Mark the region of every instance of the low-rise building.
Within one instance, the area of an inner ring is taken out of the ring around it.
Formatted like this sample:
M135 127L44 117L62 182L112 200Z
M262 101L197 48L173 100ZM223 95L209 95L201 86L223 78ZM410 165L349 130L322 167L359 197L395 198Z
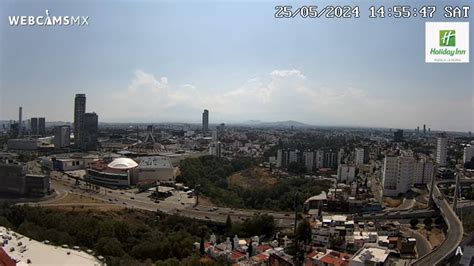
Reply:
M26 165L16 162L11 162L9 161L0 163L0 192L3 196L12 197L42 197L47 195L50 191L50 184L49 177L45 175L28 174Z
M389 249L380 247L369 247L369 246L361 249L356 252L353 256L350 261L349 266L355 266L376 265L385 265L385 264L390 253Z
M140 184L154 183L158 181L175 181L175 172L173 167L169 158L164 156L153 156L151 157L141 157L137 158L138 164L138 179L137 183Z

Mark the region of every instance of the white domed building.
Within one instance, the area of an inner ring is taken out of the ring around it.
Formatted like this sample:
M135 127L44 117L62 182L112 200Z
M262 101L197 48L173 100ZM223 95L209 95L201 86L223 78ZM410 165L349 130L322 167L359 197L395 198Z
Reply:
M117 187L122 187L129 186L135 183L138 176L138 163L132 159L128 158L118 158L107 164L103 161L98 161L92 164L87 170L87 177L90 182L105 185Z

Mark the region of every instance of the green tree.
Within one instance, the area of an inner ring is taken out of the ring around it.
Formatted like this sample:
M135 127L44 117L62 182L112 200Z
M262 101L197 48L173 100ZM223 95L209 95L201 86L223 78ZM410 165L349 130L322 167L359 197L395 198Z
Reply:
M227 235L231 234L232 232L233 226L232 221L230 217L230 215L228 215L226 220L225 227L225 231Z
M288 171L298 174L306 173L307 171L306 166L301 162L291 162L288 166Z
M419 220L415 218L412 218L410 221L411 228L415 229L419 222Z
M296 236L295 236L298 241L302 241L305 244L309 244L311 240L311 226L309 222L305 219L298 224L296 231Z
M120 242L115 238L105 237L101 237L98 241L95 246L95 247L99 254L106 256L110 256L119 257L123 255L124 254L124 250L123 250Z

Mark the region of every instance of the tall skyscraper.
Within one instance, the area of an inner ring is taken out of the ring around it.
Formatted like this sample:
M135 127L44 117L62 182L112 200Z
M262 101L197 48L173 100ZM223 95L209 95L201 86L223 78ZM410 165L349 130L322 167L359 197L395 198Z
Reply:
M446 166L447 164L447 145L448 143L447 138L445 134L440 134L437 139L437 145L436 162L437 162L439 166Z
M206 109L205 109L202 115L202 131L205 133L207 133L209 129L209 111Z
M86 108L86 95L84 94L76 94L75 98L74 111L74 143L77 148L82 148L83 139L84 123L84 116Z
M424 124L423 127L423 135L426 135L426 124Z
M38 118L35 117L30 119L30 134L35 135L39 134L38 133Z
M18 134L21 138L23 132L22 131L22 108L20 105L19 110L19 114L18 129Z
M45 126L45 119L44 117L40 117L39 119L38 117L38 134L43 135L46 133Z
M97 150L98 144L98 115L95 113L85 113L84 116L83 137L83 142L82 149L87 150Z

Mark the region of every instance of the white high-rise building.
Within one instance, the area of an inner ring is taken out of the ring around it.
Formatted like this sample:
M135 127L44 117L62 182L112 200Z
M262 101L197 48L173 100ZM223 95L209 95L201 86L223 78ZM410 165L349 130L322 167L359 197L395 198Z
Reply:
M324 156L324 151L320 150L317 150L315 153L315 167L318 169L323 168Z
M278 149L277 151L276 162L276 167L282 167L283 155L283 151L282 149Z
M300 151L296 150L293 150L289 151L289 163L294 162L298 162L298 152Z
M337 156L337 166L341 164L342 163L343 163L345 152L346 151L342 148L341 148L338 153Z
M414 184L429 184L434 177L436 173L436 166L432 160L427 159L423 158L415 161L413 179Z
M447 165L447 146L448 142L446 136L444 135L440 135L437 139L437 146L436 161L440 167L441 165L442 167Z
M465 163L471 160L474 156L474 145L469 145L464 148L463 158L463 162Z
M382 183L383 181L384 195L387 196L397 196L401 193L405 193L409 191L413 183L413 177L415 164L415 160L411 153L402 152L402 155L398 156L386 156L384 160L383 176Z
M303 160L306 168L308 172L309 172L313 171L314 161L314 152L312 151L304 151L303 154Z
M58 126L54 128L54 140L53 142L56 149L58 149L71 146L70 145L70 127L68 126Z
M211 134L212 138L213 143L214 142L218 141L218 134L217 130L213 130Z
M222 157L222 143L220 142L211 142L209 145L209 154L218 157Z
M355 170L356 170L355 166L348 165L344 164L340 164L338 168L338 170L337 177L339 182L344 182L349 183L354 181L355 177Z
M359 166L368 163L369 156L367 148L356 148L355 151L355 162L356 166Z

